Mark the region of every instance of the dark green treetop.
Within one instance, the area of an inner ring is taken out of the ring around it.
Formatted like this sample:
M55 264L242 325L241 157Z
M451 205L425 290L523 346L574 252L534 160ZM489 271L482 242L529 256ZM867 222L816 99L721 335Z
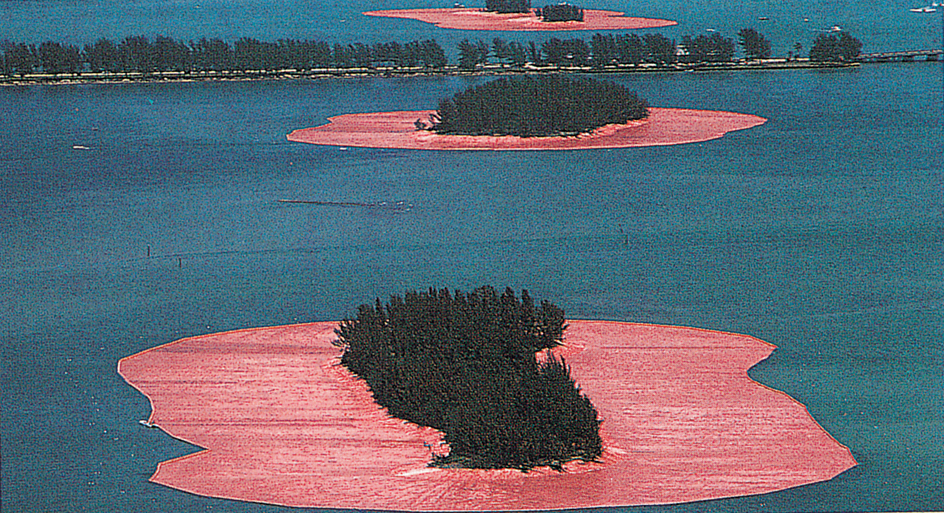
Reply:
M738 40L749 60L765 59L770 57L771 53L771 44L769 40L753 28L744 28L738 32Z
M584 21L584 10L576 6L562 2L561 4L547 5L544 8L536 9L535 14L545 22Z
M592 461L602 453L597 412L571 379L567 365L549 353L539 362L535 353L561 344L565 328L563 310L546 301L536 306L525 290L519 300L510 288L500 295L492 287L482 287L467 294L434 289L391 297L388 304L360 305L356 318L341 322L336 344L343 349L342 364L367 382L376 401L395 417L440 430L449 446L449 455L436 455L431 465L482 468L516 468L524 470L545 465L560 469L563 463L576 459Z
M501 13L525 13L529 12L531 7L530 0L486 0L486 10L489 11Z
M814 61L837 62L850 62L855 60L860 55L863 44L857 39L844 31L838 34L821 34L816 37L809 52L810 60Z
M441 100L437 111L432 117L432 130L444 134L475 135L513 135L523 137L575 135L589 132L608 124L624 124L630 120L642 119L648 115L648 103L633 92L612 82L556 75L539 75L535 76L501 78L457 93L451 98Z

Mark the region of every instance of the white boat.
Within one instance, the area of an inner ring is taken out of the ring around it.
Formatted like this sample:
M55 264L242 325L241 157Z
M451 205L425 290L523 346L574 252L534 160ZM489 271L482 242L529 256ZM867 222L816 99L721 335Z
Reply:
M920 13L932 13L937 11L937 10L934 5L937 5L935 4L931 6L910 9L911 12Z
M840 26L836 25L834 26L833 26L828 30L831 32L841 32L842 30L842 28Z

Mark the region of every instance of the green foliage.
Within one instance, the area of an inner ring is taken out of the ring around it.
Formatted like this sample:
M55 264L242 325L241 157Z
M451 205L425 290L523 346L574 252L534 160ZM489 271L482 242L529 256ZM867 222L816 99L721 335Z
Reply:
M542 21L547 22L584 21L584 10L570 4L562 3L563 4L547 5L543 8L536 10L536 15L542 18Z
M12 76L17 74L24 75L34 72L35 68L39 65L39 58L37 50L34 45L29 45L22 43L14 43L6 41L2 42L3 58L3 71L5 75Z
M489 11L501 13L525 13L530 11L530 0L486 0L486 11Z
M722 34L714 33L709 36L704 34L693 37L689 35L683 36L681 44L689 53L682 58L686 62L696 63L707 62L731 62L733 59L735 46L732 39L723 37Z
M770 57L771 53L771 42L764 36L752 28L744 28L738 32L738 40L749 60L765 59Z
M440 100L437 112L433 117L433 130L444 134L487 135L516 135L521 137L571 135L590 132L606 124L623 124L630 120L640 119L648 116L648 104L633 92L612 82L555 75L540 75L497 79L455 94L452 98Z
M820 34L814 41L809 53L810 60L814 61L829 62L850 62L855 60L860 55L863 44L860 41L847 33L841 32L838 36L834 34Z
M500 295L492 287L482 287L468 294L431 289L423 293L411 292L391 298L389 304L360 305L356 318L341 322L336 344L343 349L342 364L367 382L376 401L394 416L442 431L451 451L447 456L436 456L432 464L443 466L526 469L547 464L558 469L562 463L575 459L592 461L603 452L596 410L571 379L565 362L549 354L539 363L535 353L560 345L565 327L563 311L545 300L537 307L525 290L519 300L510 288Z
M55 74L64 73L74 73L80 70L81 60L79 48L73 45L65 45L55 42L47 41L40 44L38 51L39 62L45 73L51 73Z
M458 43L459 59L459 68L465 70L474 70L478 65L487 63L490 48L487 42L482 41L470 42L467 38Z
M675 41L660 34L645 34L642 38L643 45L646 51L644 61L657 64L669 64L677 61Z
M580 39L573 39L561 40L556 38L553 38L543 43L541 47L545 62L559 66L583 66L587 64L590 57L590 48L584 40Z

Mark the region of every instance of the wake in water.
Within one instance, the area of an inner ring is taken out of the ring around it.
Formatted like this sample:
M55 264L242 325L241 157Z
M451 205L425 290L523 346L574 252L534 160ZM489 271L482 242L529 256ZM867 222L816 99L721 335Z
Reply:
M363 207L370 208L385 209L397 212L407 212L413 208L413 204L404 201L386 202L348 202L326 201L296 200L284 199L280 199L276 201L280 203L303 204L327 206L352 207Z

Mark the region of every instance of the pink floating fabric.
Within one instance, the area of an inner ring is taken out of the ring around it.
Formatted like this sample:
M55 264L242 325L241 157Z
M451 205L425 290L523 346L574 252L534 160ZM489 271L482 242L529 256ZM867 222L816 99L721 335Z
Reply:
M627 30L657 28L676 25L676 21L633 17L624 17L624 12L585 9L583 21L553 22L544 22L532 13L514 13L502 14L485 11L479 8L445 8L439 9L386 10L363 12L366 16L386 17L417 20L433 24L440 28L470 30L515 31Z
M416 120L427 122L432 111L402 111L345 115L329 118L330 124L292 131L287 137L290 141L332 146L438 150L567 150L657 146L701 142L722 137L728 132L750 128L765 123L766 119L758 116L728 112L666 108L651 108L649 117L645 120L634 121L621 125L607 125L590 134L573 137L542 137L442 135L434 132L416 129Z
M830 479L857 464L849 451L823 430L798 401L749 379L746 370L772 353L774 346L748 336L689 328L597 321L570 321L565 346L555 350L564 356L581 390L589 396L603 420L604 455L600 463L569 463L563 473L540 468L527 474L514 470L428 469L432 449L441 452L439 432L389 417L374 402L365 384L338 364L339 350L331 345L337 324L329 322L243 330L184 339L122 359L117 371L151 401L153 411L149 421L173 436L207 450L161 463L150 481L199 495L299 507L431 511L541 510L676 503L765 493Z

